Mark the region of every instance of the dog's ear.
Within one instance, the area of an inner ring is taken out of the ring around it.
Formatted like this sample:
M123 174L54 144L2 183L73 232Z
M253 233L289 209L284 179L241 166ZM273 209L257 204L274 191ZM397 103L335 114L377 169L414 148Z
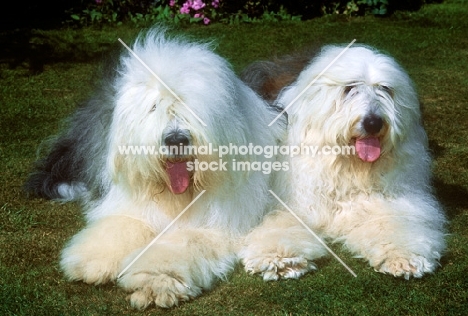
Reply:
M292 84L303 70L310 62L313 57L318 53L318 46L312 46L300 51L279 57L275 56L270 60L254 62L246 67L241 73L240 78L264 99L272 105L283 89Z

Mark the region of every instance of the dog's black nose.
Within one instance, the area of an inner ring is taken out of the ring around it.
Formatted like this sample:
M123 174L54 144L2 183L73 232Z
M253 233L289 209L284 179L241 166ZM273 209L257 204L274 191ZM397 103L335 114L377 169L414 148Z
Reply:
M370 114L365 117L363 121L363 126L365 130L368 134L373 135L377 134L382 128L383 126L383 122L382 118L374 114Z
M189 144L189 140L187 136L182 133L178 132L174 132L176 133L172 133L165 138L164 141L166 146L178 146L182 144L184 146L188 146Z

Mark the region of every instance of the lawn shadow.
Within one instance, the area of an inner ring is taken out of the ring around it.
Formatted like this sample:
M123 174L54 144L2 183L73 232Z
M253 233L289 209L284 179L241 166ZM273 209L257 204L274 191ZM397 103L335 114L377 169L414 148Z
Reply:
M457 216L461 214L464 209L468 209L468 190L461 185L455 184L449 184L445 183L440 179L436 178L432 180L435 190L436 195L443 206L449 220L453 219Z
M441 203L445 209L445 211L449 220L453 219L463 211L463 209L468 209L468 190L461 185L457 184L451 184L445 183L442 179L438 178L434 178L432 183L435 189L435 193ZM431 153L434 158L441 157L444 155L445 149L444 147L439 145L436 141L429 140L429 146Z
M439 145L437 141L431 140L429 140L429 147L430 153L433 158L435 158L443 156L445 149L444 147Z
M7 64L10 69L15 69L19 67L28 67L31 74L36 74L41 73L46 65L62 62L77 63L90 63L102 60L105 55L119 48L118 43L100 42L91 42L85 39L82 33L76 32L69 36L59 36L60 33L46 33L29 29L18 29L0 32L0 64Z

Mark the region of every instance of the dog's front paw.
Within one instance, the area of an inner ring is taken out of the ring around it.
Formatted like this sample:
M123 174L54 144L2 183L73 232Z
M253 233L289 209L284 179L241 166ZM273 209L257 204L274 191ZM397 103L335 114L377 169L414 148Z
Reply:
M316 265L312 262L302 257L295 257L287 258L276 255L266 255L268 256L244 259L243 262L245 269L249 274L260 274L265 281L269 281L278 280L282 278L287 279L289 278L296 279L300 277L306 273L317 269Z
M420 256L414 256L409 259L402 257L398 257L390 258L384 261L376 270L382 273L390 274L396 277L404 277L407 281L411 277L418 278L422 277L425 273L431 273L435 270L437 266L437 262L434 260L428 260L427 258Z
M98 257L98 258L83 255L73 254L73 249L66 249L62 255L62 259L60 265L67 279L71 281L82 281L89 284L103 284L115 279L119 270L119 263L113 260L113 258Z
M134 292L129 296L132 307L142 310L146 308L153 303L157 306L168 308L178 305L180 302L187 301L199 295L202 291L200 288L192 284L189 284L176 276L172 276L168 274L153 274L149 272L141 272L124 276L119 280L119 284L128 292Z
M153 237L153 233L144 222L122 216L109 216L91 224L74 236L61 253L61 258L60 265L67 278L72 281L82 281L89 284L100 284L115 280L121 268L121 262L130 252L146 244Z

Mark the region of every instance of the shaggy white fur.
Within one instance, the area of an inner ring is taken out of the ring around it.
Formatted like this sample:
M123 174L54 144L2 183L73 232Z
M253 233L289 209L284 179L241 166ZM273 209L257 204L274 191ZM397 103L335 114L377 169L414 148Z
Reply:
M444 235L444 215L430 188L430 158L427 147L427 138L422 126L418 98L409 76L392 58L366 46L355 46L347 50L289 109L290 126L286 144L295 146L308 145L318 146L319 152L315 156L304 154L291 158L291 171L287 173L284 182L290 190L286 195L286 204L316 233L326 240L340 242L356 256L364 258L377 271L406 278L419 277L434 271L445 248ZM282 278L296 278L316 268L312 261L326 254L325 250L288 211L282 210L268 216L262 224L248 235L240 255L248 273L261 273L266 281ZM344 47L328 46L305 68L294 83L282 91L277 101L278 105L286 107L343 51ZM320 148L338 148L345 148L344 154L330 154L330 150L320 152ZM355 154L346 154L349 146L355 147Z
M80 198L84 200L87 222L87 227L73 237L61 254L60 265L68 279L97 284L115 281L131 294L130 301L134 307L142 309L153 303L162 307L170 307L197 296L204 290L210 289L216 281L225 277L237 262L236 241L253 227L259 224L272 199L268 191L270 174L262 172L232 170L231 160L250 162L269 160L262 156L227 153L221 158L228 163L225 170L189 170L187 163L196 160L208 162L218 161L218 153L191 155L123 154L118 146L152 146L157 149L167 146L219 146L276 145L283 135L285 125L264 129L278 113L237 78L226 61L212 52L208 45L168 37L163 30L156 28L138 38L132 48L136 55L181 99L179 100L130 53L122 55L116 75L103 90L72 118L72 126L65 136L59 137L41 172L36 174L30 186L43 195L58 199ZM171 228L154 244L116 281L118 274L191 202L204 190L206 191ZM78 174L61 173L62 180L50 173L62 166L54 166L60 161L80 162L74 168ZM71 153L80 153L80 160ZM87 137L81 138L82 129Z

